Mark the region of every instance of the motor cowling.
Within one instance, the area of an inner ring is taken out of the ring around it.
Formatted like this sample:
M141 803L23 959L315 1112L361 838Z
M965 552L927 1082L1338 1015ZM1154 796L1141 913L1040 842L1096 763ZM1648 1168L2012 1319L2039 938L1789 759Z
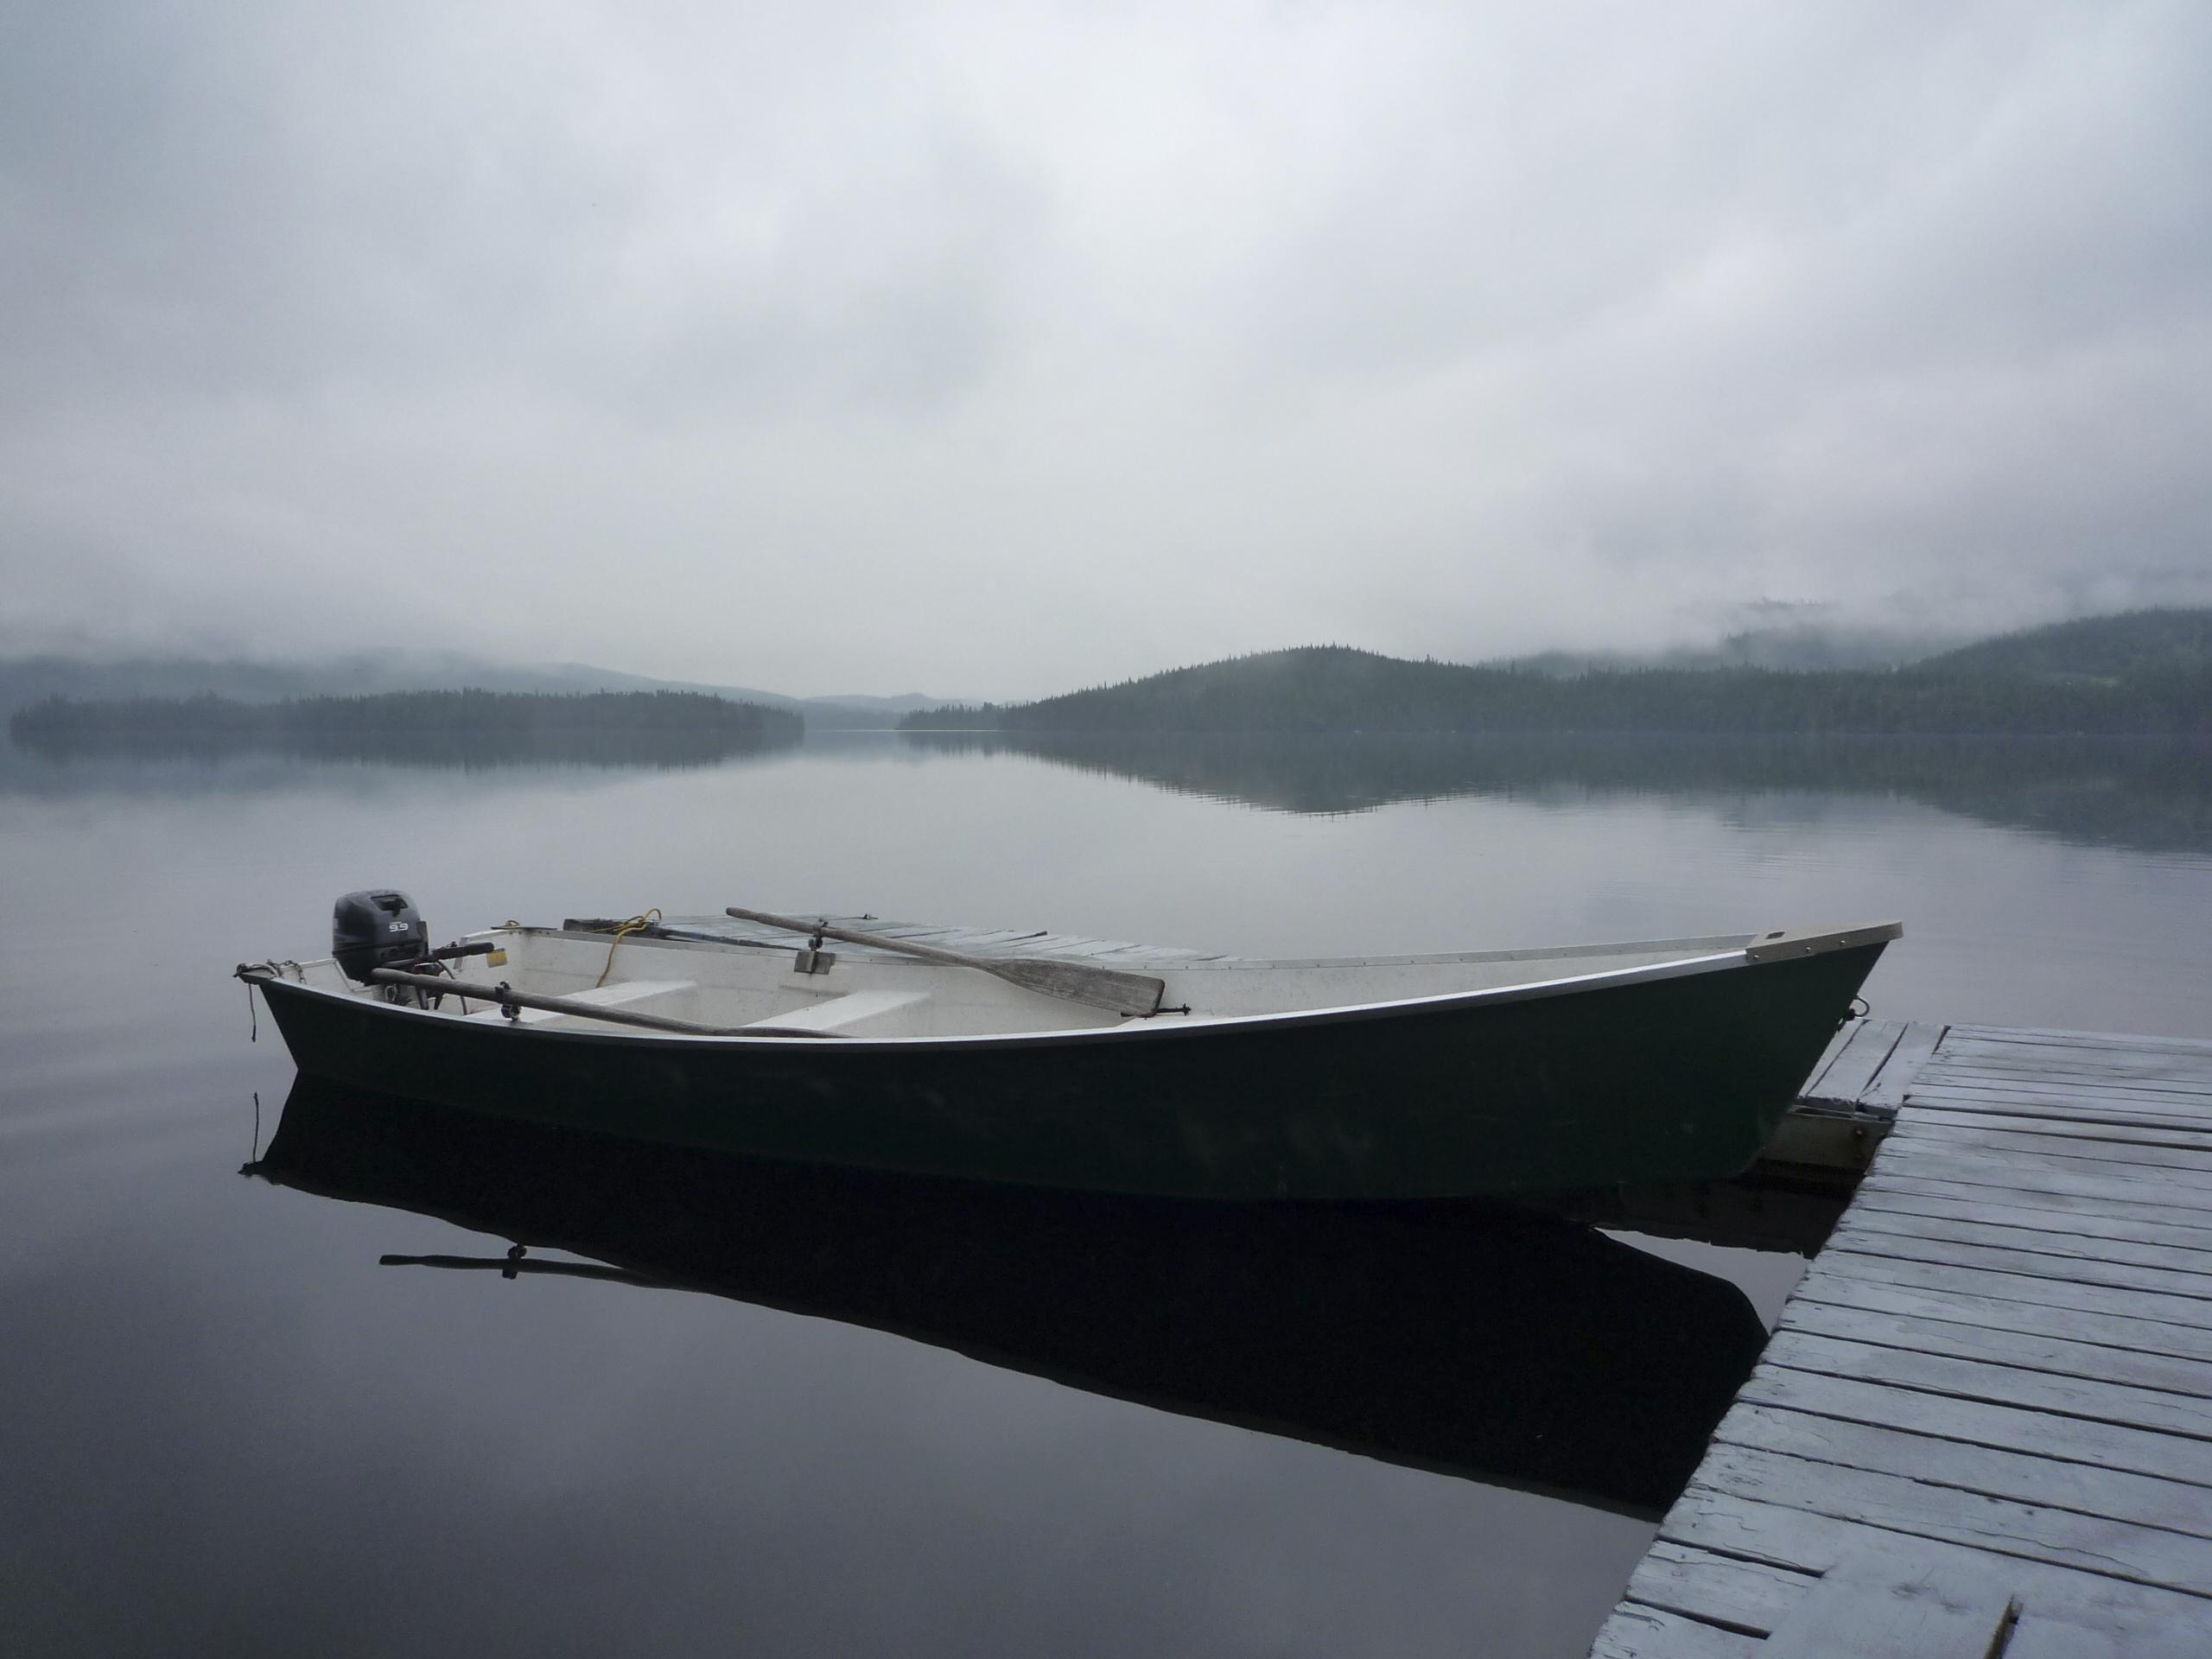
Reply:
M372 970L421 961L429 954L429 934L426 924L405 893L389 889L357 891L340 897L334 906L333 922L333 955L348 978L366 984Z

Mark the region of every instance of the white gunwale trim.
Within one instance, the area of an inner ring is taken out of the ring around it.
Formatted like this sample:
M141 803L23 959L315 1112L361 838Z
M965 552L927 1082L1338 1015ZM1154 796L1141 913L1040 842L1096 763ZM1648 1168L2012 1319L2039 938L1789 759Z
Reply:
M1580 990L1668 980L1755 965L1740 949L1675 961L1504 986L1374 1002L1248 1014L1184 1017L1166 1012L1112 1027L1065 1027L1053 1030L876 1038L853 1036L830 1042L763 1035L666 1033L611 1026L605 1031L529 1027L533 1039L569 1042L639 1041L720 1046L790 1048L800 1045L827 1059L835 1053L951 1046L1070 1046L1078 1042L1156 1039L1240 1027L1333 1023L1451 1007L1475 1007L1537 1000ZM458 1016L378 1001L356 993L291 982L284 988L396 1017L458 1023Z

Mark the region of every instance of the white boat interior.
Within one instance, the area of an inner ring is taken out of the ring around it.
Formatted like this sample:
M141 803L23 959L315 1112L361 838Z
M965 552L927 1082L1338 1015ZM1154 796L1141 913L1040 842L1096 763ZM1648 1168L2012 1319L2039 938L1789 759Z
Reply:
M985 970L917 959L876 947L833 943L812 958L807 937L723 917L663 918L655 936L575 925L557 928L510 925L467 936L493 953L460 957L447 965L455 982L567 1000L575 1010L509 1007L456 993L433 998L406 985L354 983L332 958L268 964L281 977L326 993L397 1004L431 1018L516 1022L532 1028L661 1034L591 1017L582 1007L676 1020L736 1037L914 1040L1142 1027L1161 1021L1186 1024L1368 1007L1441 997L1535 995L1612 976L1642 979L1732 967L1777 955L1805 954L1895 936L1893 925L1845 930L1797 930L1615 944L1417 956L1257 960L1061 934L930 925L848 916L823 921L994 961L1052 960L1154 976L1166 986L1159 1014L1139 1020L1007 982Z

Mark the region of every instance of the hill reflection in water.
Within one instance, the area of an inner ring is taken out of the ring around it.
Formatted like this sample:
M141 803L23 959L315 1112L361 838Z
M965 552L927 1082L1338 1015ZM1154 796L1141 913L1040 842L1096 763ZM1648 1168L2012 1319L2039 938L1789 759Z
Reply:
M387 1255L392 1264L486 1268L488 1281L566 1271L701 1292L886 1331L1093 1392L1634 1515L1656 1516L1676 1496L1765 1340L1760 1319L1734 1285L1646 1254L1588 1229L1491 1205L1356 1206L1203 1205L1039 1192L762 1163L585 1136L299 1080L266 1154L248 1171L285 1186L438 1217L533 1249L562 1249L604 1268L506 1256Z
M1900 797L2002 827L2041 832L2081 842L2158 852L2212 852L2212 750L2201 744L2138 739L1656 737L1645 735L1214 735L905 732L905 741L935 753L1007 753L1269 810L1306 814L1351 814L1397 803L1467 796L1535 797L1573 791L1668 794L1798 791Z

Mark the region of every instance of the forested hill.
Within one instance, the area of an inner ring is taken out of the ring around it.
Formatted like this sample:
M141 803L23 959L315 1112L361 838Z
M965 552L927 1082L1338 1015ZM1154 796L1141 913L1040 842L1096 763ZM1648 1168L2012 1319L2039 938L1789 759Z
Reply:
M2144 612L2068 623L1979 643L1904 668L1808 672L1751 668L1598 671L1566 679L1510 667L1407 661L1341 646L1306 647L1239 658L1019 705L942 709L908 716L907 729L988 728L1015 732L1618 732L1861 734L2076 734L2212 735L2212 610Z
M800 739L802 721L794 713L689 692L604 692L567 695L466 690L406 692L251 703L213 696L95 702L49 697L16 712L9 721L10 734L24 747L54 755L100 753L191 754L253 748L306 754L478 760L552 759L626 760L703 759Z
M1984 640L1924 659L1916 667L1934 673L2146 683L2163 677L2202 675L2212 663L2212 608L2148 610L2062 623Z

